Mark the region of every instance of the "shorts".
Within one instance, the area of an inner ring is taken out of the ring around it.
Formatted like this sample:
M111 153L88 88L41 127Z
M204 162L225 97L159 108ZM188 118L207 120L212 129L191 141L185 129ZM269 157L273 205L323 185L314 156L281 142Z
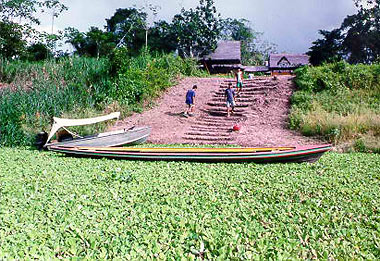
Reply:
M242 88L243 87L243 83L241 82L237 82L236 87L238 88Z
M235 102L233 101L228 101L226 102L227 108L231 107L235 107Z
M193 100L186 100L186 104L190 106L191 106L195 105L193 104Z

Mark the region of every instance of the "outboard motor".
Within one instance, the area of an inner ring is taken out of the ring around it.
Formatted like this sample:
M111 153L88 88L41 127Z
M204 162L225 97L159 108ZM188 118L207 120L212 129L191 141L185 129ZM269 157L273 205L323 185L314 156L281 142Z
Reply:
M35 145L38 150L40 150L44 149L44 145L46 144L48 137L48 133L44 131L42 131L36 135L36 138Z
M57 138L58 142L70 141L73 140L73 136L71 134L64 130L60 131L57 134Z

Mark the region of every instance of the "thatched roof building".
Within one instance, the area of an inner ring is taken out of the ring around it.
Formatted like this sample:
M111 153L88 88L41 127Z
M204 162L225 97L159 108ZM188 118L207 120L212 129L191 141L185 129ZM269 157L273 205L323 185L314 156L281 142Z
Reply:
M226 41L219 41L216 50L212 53L201 58L200 61L202 65L206 67L206 69L213 73L224 72L228 72L232 70L232 69L236 69L241 67L241 45L240 41L230 41L224 40Z
M290 54L286 53L278 54L270 54L268 61L267 66L243 66L241 63L241 41L226 41L219 41L216 50L212 53L201 58L200 61L203 67L211 73L228 73L235 69L241 68L248 73L255 73L259 72L263 73L280 74L291 74L298 67L309 64L309 56L305 54Z
M292 74L294 70L300 67L301 66L308 65L309 63L309 56L305 54L289 54L283 53L281 54L270 54L269 59L269 68L271 72L272 76L273 75Z
M305 54L271 54L269 58L269 68L272 69L294 69L304 65L308 65L309 63L309 56Z

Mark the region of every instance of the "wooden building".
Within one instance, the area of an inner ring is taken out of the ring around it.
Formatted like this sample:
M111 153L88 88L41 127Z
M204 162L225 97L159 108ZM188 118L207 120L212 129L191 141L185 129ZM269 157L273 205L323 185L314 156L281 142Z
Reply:
M269 61L269 69L272 75L288 75L293 73L293 71L301 66L310 64L309 63L309 56L305 54L270 54Z
M203 67L211 73L228 73L232 70L236 69L241 68L241 45L240 41L219 41L216 50L212 53L201 58L200 62Z
M231 71L239 68L244 70L247 73L261 73L275 75L288 75L293 73L293 71L301 66L309 64L309 56L305 54L289 54L285 53L279 54L270 54L266 66L243 66L241 59L241 41L226 41L219 41L216 50L212 53L201 58L199 61L202 67L212 73L230 73Z

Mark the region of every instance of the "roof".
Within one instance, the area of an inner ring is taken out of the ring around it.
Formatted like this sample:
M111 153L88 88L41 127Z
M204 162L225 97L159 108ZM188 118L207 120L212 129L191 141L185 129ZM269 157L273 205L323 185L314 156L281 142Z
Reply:
M265 66L243 66L244 71L248 73L255 72L265 72L269 71L269 67Z
M214 64L210 66L213 68L226 68L237 69L242 68L242 65L240 64Z
M282 54L270 54L269 61L269 67L272 68L293 68L298 67L304 65L308 65L309 63L309 56L305 54L288 54L284 53Z
M203 57L202 59L205 60L210 60L217 63L231 63L240 64L241 62L241 45L240 41L219 41L216 50L212 53Z

